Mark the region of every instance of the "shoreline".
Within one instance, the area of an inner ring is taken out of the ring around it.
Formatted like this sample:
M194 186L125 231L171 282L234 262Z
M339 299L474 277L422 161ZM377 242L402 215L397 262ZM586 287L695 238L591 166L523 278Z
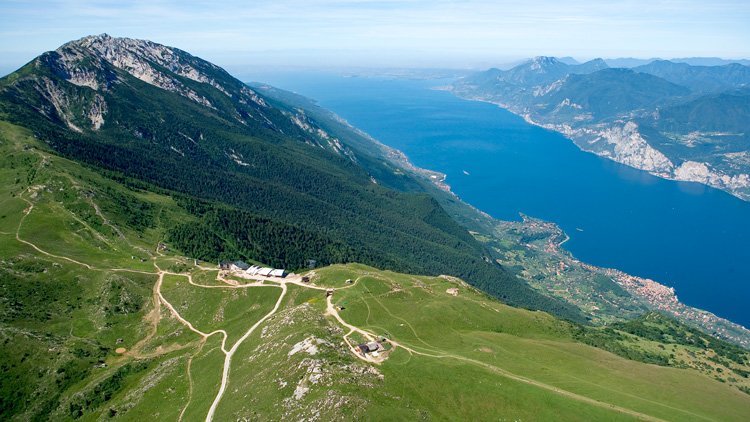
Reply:
M412 163L404 152L383 143L362 130L353 126L347 121L330 110L330 112L336 119L370 141L379 148L384 157L398 169L411 173L471 211L475 216L468 218L474 222L489 227L505 224L524 224L527 220L542 221L547 225L552 226L565 238L550 245L555 251L556 257L562 264L567 258L584 268L606 275L610 274L634 298L645 304L648 308L668 313L682 322L699 329L710 335L739 344L750 350L750 330L743 326L705 310L691 307L679 301L673 288L649 279L633 276L617 269L599 267L580 261L569 251L562 246L572 238L555 223L536 219L520 213L521 221L508 221L496 219L487 213L466 202L457 195L446 181L447 175L438 171L418 167ZM476 99L468 99L457 95L446 87L437 87L441 91L448 91L462 99L493 104L506 109L502 104ZM660 300L651 300L652 296L659 298L672 305L667 309L662 309ZM543 292L541 293L564 300L564 298ZM576 147L583 151L594 154L593 152L583 150L576 143ZM535 126L544 127L530 120ZM660 292L660 295L653 296L654 292ZM628 320L624 316L619 319ZM512 114L518 114L508 109ZM730 331L738 334L730 334Z
M522 225L529 221L540 221L555 228L565 238L552 243L555 255L559 256L561 264L566 256L582 268L610 277L633 297L639 300L647 307L653 310L664 312L686 324L702 330L708 334L750 349L750 331L747 327L716 315L710 311L693 307L679 301L674 288L650 279L627 274L619 269L600 267L581 261L562 246L572 238L555 223L541 220L519 213ZM379 144L387 152L386 157L395 165L421 178L443 192L449 195L484 218L489 220L489 224L519 223L519 222L499 220L463 200L451 190L450 186L445 181L447 177L444 173L415 166L402 151L386 145L368 135L368 137Z
M580 150L631 168L642 171L665 180L687 183L695 183L724 192L744 202L750 202L750 195L741 193L719 185L713 184L706 180L695 180L679 178L676 174L683 166L688 163L702 165L703 163L688 161L683 162L680 166L673 165L674 168L671 173L660 171L644 169L623 161L619 161L611 156L599 153L595 151L582 147L573 137L575 131L569 124L563 123L557 125L540 123L533 120L530 114L518 111L510 105L502 102L485 99L473 96L466 96L456 92L452 87L440 86L431 89L438 91L444 91L450 93L458 98L470 101L474 101L492 104L517 116L522 118L527 123L562 135L576 146ZM734 177L739 178L746 177L749 175L743 173L733 176L725 175L718 173L708 173L721 180Z

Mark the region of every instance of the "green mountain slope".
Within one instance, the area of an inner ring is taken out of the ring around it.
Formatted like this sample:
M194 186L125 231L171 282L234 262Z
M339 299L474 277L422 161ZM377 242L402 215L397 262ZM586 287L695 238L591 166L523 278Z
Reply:
M100 169L113 178L153 191L166 190L173 194L198 223L173 224L167 236L178 248L199 259L241 258L267 262L293 269L304 267L311 259L321 264L356 261L394 270L459 276L514 305L547 310L570 319L583 321L582 315L571 305L538 294L487 257L488 252L442 210L435 200L425 193L405 193L388 186L413 191L417 185L404 176L399 184L393 184L392 168L346 144L291 107L272 103L219 68L185 52L147 41L115 38L103 35L76 40L41 56L0 81L0 116L33 132L37 138L62 155Z
M584 75L570 75L560 87L552 90L542 98L546 103L546 107L540 107L540 113L555 113L561 109L560 105L567 101L578 106L597 120L615 117L632 110L647 109L666 102L675 97L688 94L689 90L654 76L646 74L641 74L625 69L607 69ZM567 110L575 110L574 106Z
M700 96L690 101L661 108L651 114L639 119L639 123L649 135L649 142L666 153L681 160L710 163L711 167L728 174L744 171L747 164L746 159L750 146L750 88L745 88Z
M652 74L676 84L687 87L696 92L714 92L728 90L750 85L750 66L734 63L718 66L699 66L665 60L656 60L645 65L632 68L637 72Z
M170 196L124 185L47 150L25 130L5 123L0 126L0 237L1 341L0 414L3 420L42 420L159 419L204 420L215 402L212 421L245 418L265 420L316 418L323 420L377 419L494 420L501 418L544 420L742 420L750 410L750 397L728 380L748 370L748 354L716 342L708 350L678 324L656 320L615 327L632 340L613 339L542 313L509 307L455 278L400 274L355 264L314 269L310 284L275 281L256 282L220 272L213 266L156 248L173 221L189 221L195 218ZM581 343L581 330L601 342L659 353L658 343L668 348L663 354L696 355L696 365L727 359L737 373L717 374L724 382L693 370L642 364ZM385 353L365 358L349 349L369 336L386 336ZM652 327L666 324L670 330L656 330L670 337L657 340ZM327 286L336 289L329 303L324 295ZM233 354L224 379L222 373L230 350ZM217 401L223 378L228 385Z

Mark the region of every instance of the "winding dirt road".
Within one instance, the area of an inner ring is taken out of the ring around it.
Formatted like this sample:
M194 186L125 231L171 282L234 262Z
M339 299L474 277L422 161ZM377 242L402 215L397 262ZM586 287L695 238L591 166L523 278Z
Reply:
M21 238L20 233L24 221L34 208L33 202L20 196L29 206L24 210L15 234L16 240L32 248L43 255L76 264L93 271L106 271L129 272L154 275L158 276L153 290L155 309L146 317L152 321L152 331L140 340L131 352L138 353L139 347L143 346L155 335L160 316L159 308L162 304L167 308L172 316L194 333L201 337L201 347L209 337L218 334L222 335L221 351L225 354L220 388L206 416L206 422L212 422L217 408L220 403L229 381L232 357L245 340L262 324L277 312L288 290L287 285L292 284L305 288L327 291L328 287L317 286L304 283L293 277L289 279L267 280L274 284L266 284L260 281L247 284L233 284L217 275L218 280L222 281L227 285L204 285L195 283L190 273L174 273L160 269L154 260L157 272L151 272L121 268L98 268L71 258L50 253L40 248L31 242ZM203 288L234 288L277 287L282 290L272 310L251 326L238 341L227 350L226 345L228 333L221 329L206 333L194 327L192 323L181 316L171 303L160 293L165 275L186 276L190 285ZM629 409L603 402L512 373L504 369L476 360L458 355L421 352L392 339L388 339L394 348L401 347L411 354L440 359L455 359L479 366L504 377L533 386L588 404L625 414L640 419L650 421L663 421L658 418ZM327 300L326 314L331 316L340 324L350 330L344 337L351 352L358 358L371 363L381 363L386 357L375 358L369 355L362 356L349 341L348 336L356 332L371 341L377 338L374 334L348 323L341 317L329 296ZM189 400L179 415L181 420L189 404ZM358 282L359 278L352 285L339 288L339 290L352 287ZM191 384L190 388L192 393L192 378L188 375ZM205 267L199 267L205 270L213 270Z

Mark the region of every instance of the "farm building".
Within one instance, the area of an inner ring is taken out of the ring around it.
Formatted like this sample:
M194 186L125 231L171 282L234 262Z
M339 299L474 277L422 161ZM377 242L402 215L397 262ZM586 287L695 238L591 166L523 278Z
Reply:
M374 341L372 342L365 343L358 345L358 348L363 355L369 353L377 352L381 350L384 350L383 346L379 343Z
M243 270L241 271L247 270L250 266L246 263L242 261L236 261L231 264L231 269L236 270Z
M275 269L267 267L262 267L253 265L246 269L246 274L253 276L258 275L256 276L268 277L270 276L283 278L288 275L287 271L283 269Z
M284 269L275 269L271 271L270 275L275 277L279 277L281 278L286 277L287 273Z

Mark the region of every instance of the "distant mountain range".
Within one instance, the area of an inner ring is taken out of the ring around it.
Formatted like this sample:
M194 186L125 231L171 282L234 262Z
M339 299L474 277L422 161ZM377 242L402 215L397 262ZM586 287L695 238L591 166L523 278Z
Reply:
M686 63L716 63L714 59L701 60L687 59L682 62L655 60L626 69L608 67L615 62L598 59L579 64L550 57L537 57L508 70L491 69L462 78L451 87L458 96L496 103L536 124L561 132L573 140L580 148L665 178L698 182L722 189L746 200L750 200L750 67L736 63L707 66Z
M665 59L675 63L684 63L697 66L718 66L735 63L750 66L750 60L746 59L739 59L733 60L714 57L691 57L687 58L677 58ZM610 67L621 67L628 68L640 66L648 64L654 61L665 60L661 58L651 58L647 59L635 58L609 58L604 59Z

